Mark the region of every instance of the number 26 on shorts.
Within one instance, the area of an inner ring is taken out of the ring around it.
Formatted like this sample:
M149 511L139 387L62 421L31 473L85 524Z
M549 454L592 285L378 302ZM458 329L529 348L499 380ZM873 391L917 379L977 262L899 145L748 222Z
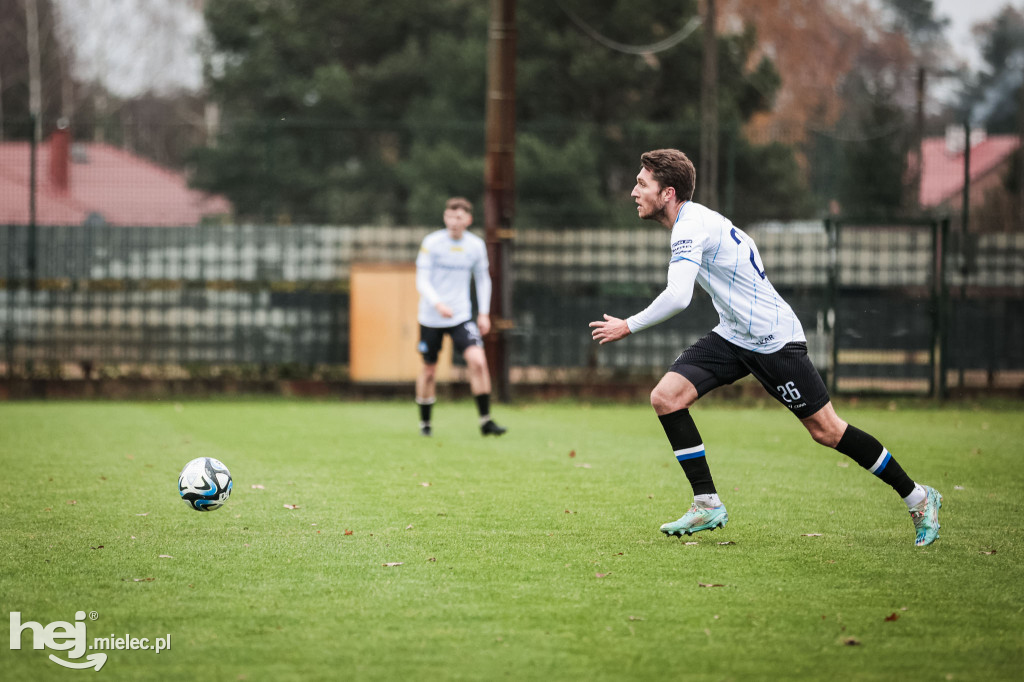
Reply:
M795 385L791 380L784 385L780 385L775 388L786 402L791 403L801 398L801 394Z

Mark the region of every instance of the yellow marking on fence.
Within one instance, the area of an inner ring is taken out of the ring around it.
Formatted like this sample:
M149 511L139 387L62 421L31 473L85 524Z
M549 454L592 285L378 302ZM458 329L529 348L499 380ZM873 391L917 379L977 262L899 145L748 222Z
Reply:
M930 365L929 351L925 350L908 351L904 350L840 350L838 354L839 365L849 364L912 365Z

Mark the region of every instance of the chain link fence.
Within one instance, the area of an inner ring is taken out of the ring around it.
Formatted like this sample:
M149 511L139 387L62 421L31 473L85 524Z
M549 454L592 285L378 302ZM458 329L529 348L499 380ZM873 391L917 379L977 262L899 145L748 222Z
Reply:
M421 239L431 228L226 226L185 228L46 226L0 226L0 329L3 375L75 378L106 372L194 376L215 367L250 376L286 371L307 376L324 367L344 378L349 352L349 271L353 262L413 262ZM996 234L958 238L948 234L948 223L882 225L806 222L760 224L750 228L771 281L795 309L804 326L812 359L837 393L872 391L935 394L959 387L1020 388L1024 385L1024 352L1017 341L1024 331L1024 235ZM669 232L662 227L632 229L519 230L511 248L513 305L509 363L513 384L571 380L589 382L660 374L676 355L717 323L709 297L698 292L688 311L619 344L601 347L591 341L587 323L605 313L624 317L645 307L665 285Z

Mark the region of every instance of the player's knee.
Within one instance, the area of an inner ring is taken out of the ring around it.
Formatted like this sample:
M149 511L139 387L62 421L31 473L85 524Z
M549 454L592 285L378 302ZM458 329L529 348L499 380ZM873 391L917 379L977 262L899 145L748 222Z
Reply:
M814 427L809 429L809 433L812 439L819 444L829 447L833 447L829 441L828 433L825 429Z
M487 363L486 356L482 349L467 349L463 356L469 369L477 371L486 372L487 370Z
M810 435L815 442L827 447L834 448L839 442L842 435L842 431L838 429L832 424L826 424L824 425L817 424L813 425L808 425L808 430Z
M684 395L674 391L670 391L659 385L654 388L650 395L650 401L653 408L659 414L665 414L689 407L692 402L688 403Z

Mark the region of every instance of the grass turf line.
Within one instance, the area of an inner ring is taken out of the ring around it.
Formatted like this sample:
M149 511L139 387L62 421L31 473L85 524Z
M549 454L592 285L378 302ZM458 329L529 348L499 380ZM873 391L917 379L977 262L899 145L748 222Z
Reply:
M413 404L269 402L158 403L0 403L0 460L4 463L0 549L0 617L21 610L23 622L72 621L76 610L97 611L87 636L173 636L169 652L112 651L101 673L108 679L156 679L197 674L225 679L760 679L1015 679L1024 660L1021 504L1024 476L1017 460L1024 427L1014 408L880 409L839 405L841 416L878 437L912 475L945 495L940 541L925 550L913 548L913 528L903 504L888 487L836 452L820 447L780 408L697 407L695 414L730 521L725 529L678 540L656 530L685 511L691 493L649 406L528 405L494 410L511 433L500 438L480 438L471 402L437 405L433 439L418 437ZM183 463L197 456L216 456L230 467L236 488L225 508L205 514L189 511L174 489ZM56 680L71 675L33 648L27 631L20 652L1 644L5 676Z

